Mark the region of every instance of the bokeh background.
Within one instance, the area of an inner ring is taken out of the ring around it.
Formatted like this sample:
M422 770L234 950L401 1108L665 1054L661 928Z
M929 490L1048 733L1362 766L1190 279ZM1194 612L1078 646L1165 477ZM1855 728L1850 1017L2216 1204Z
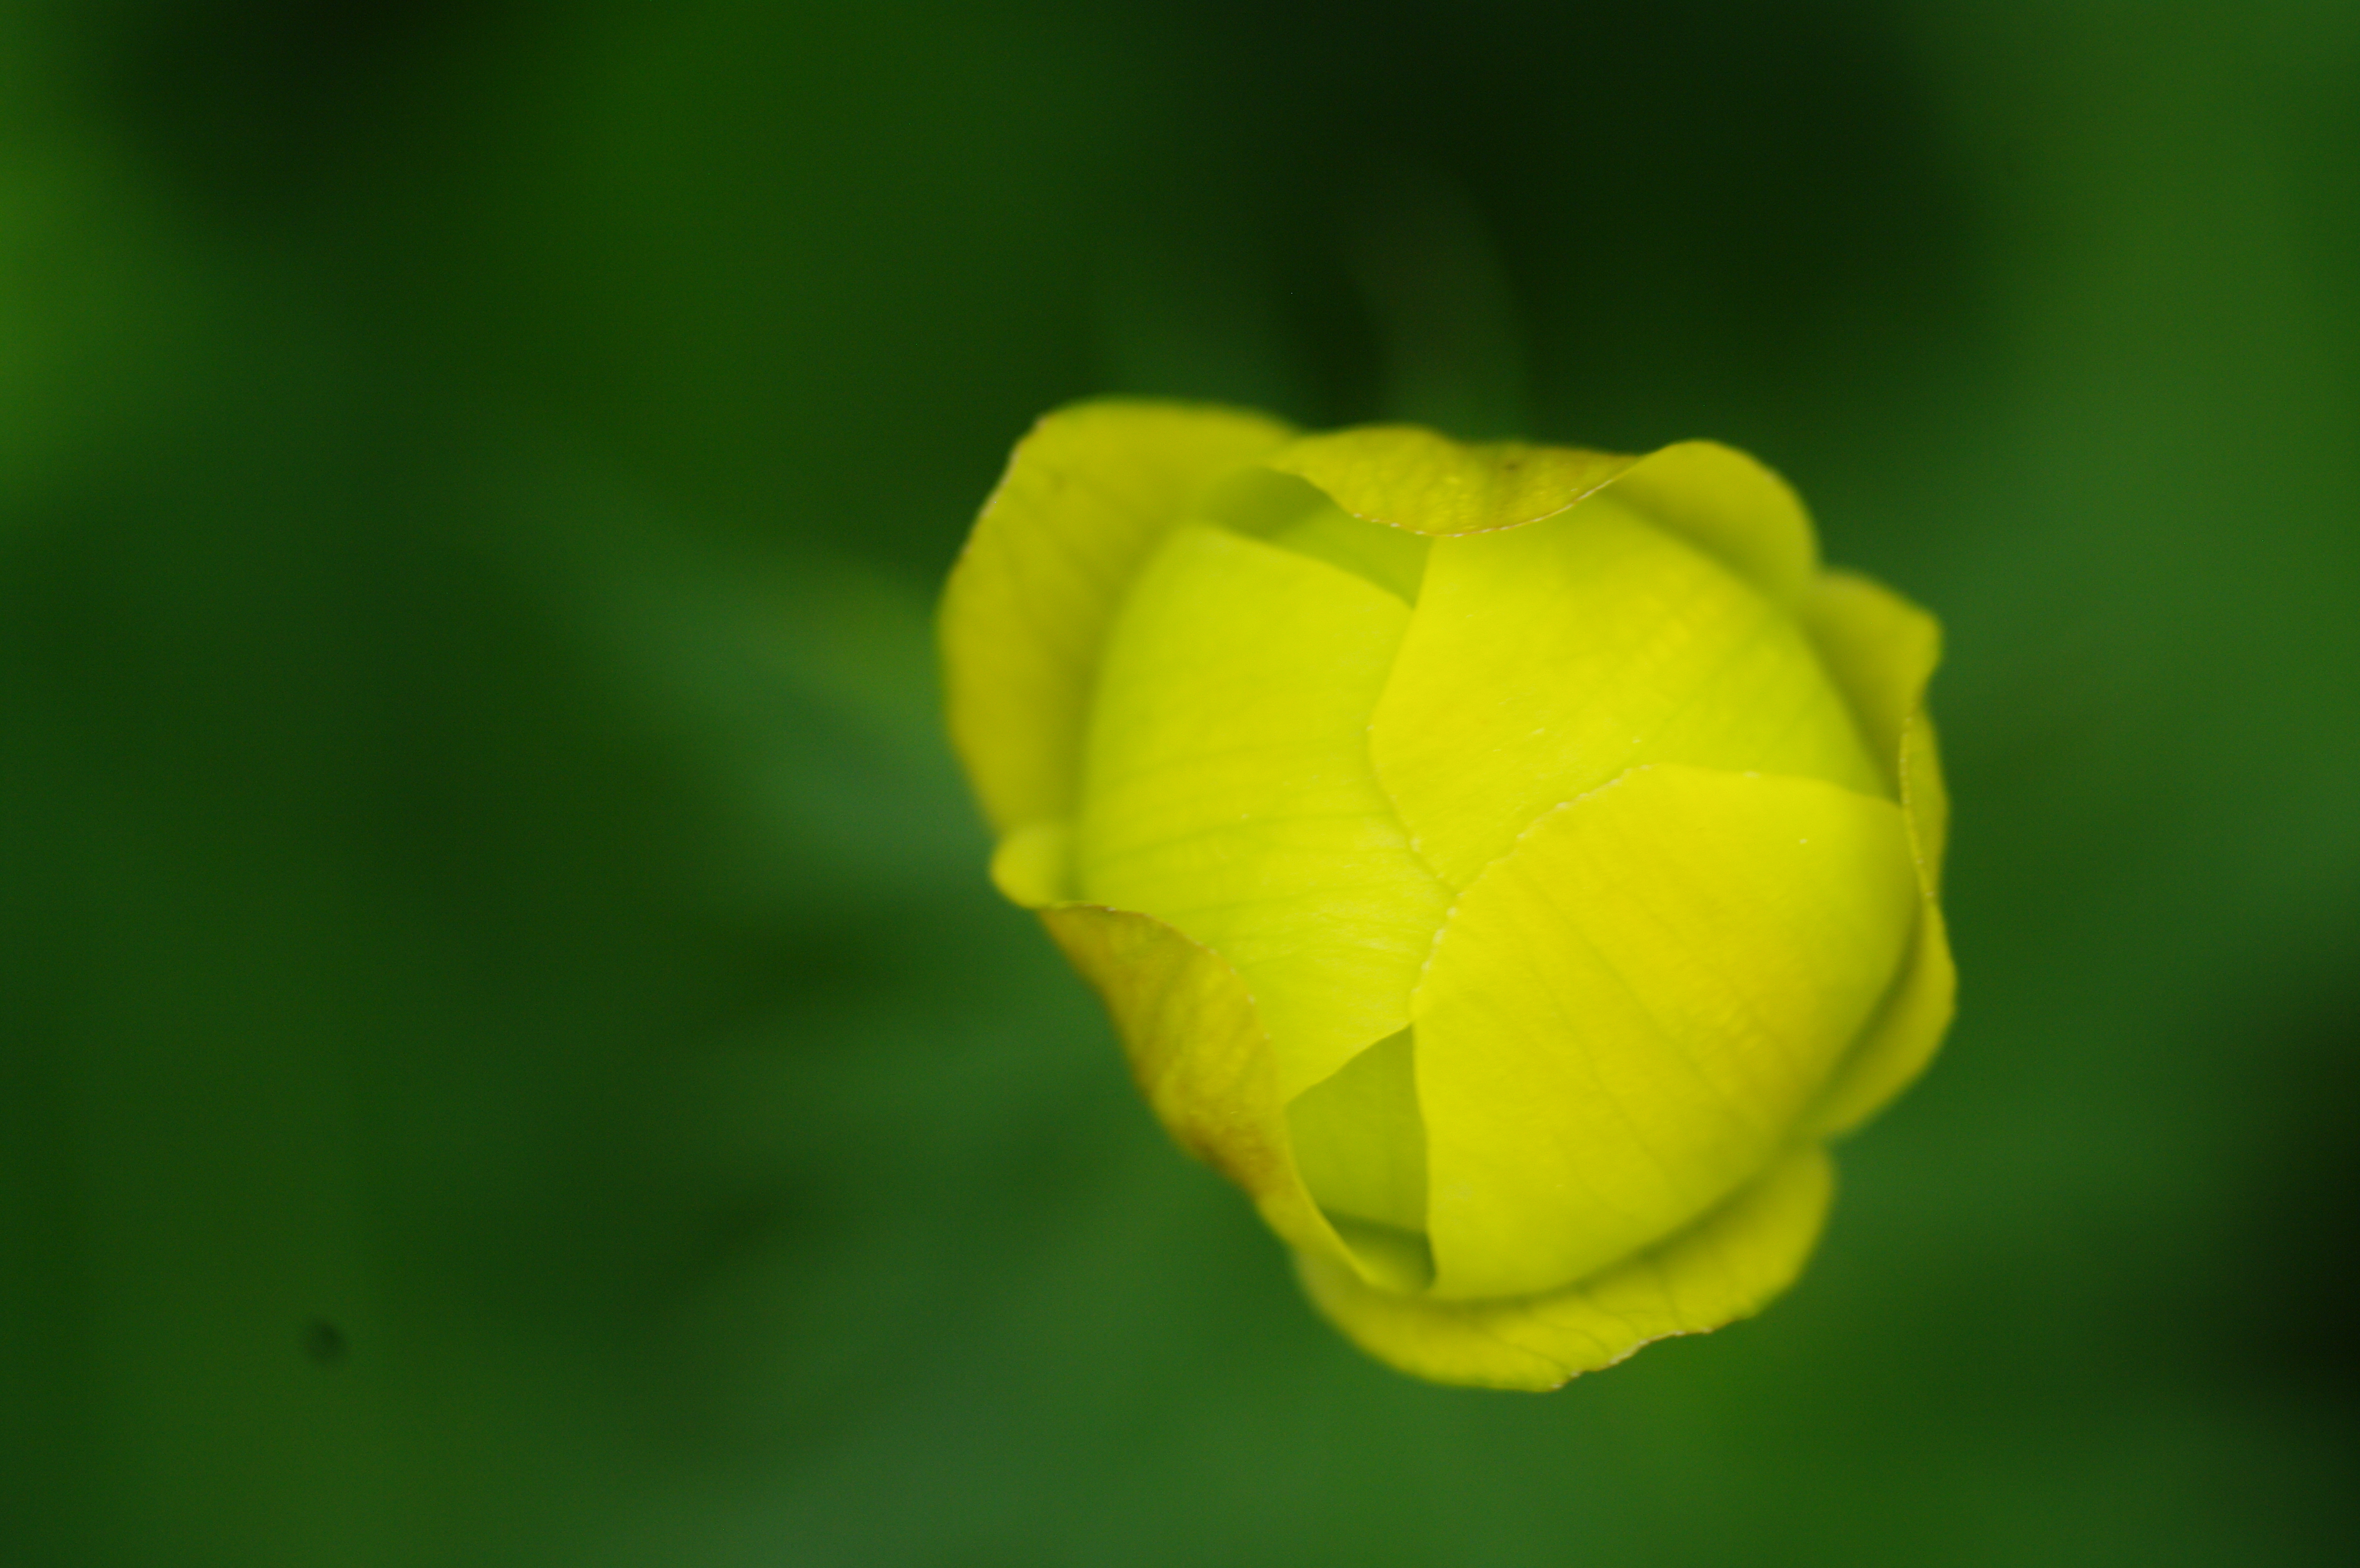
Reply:
M356 1565L2289 1564L2351 1560L2360 1310L2360 9L2340 0L16 0L0 12L0 1560L11 1564ZM1088 996L980 876L985 843L938 737L929 600L1011 442L1046 406L1109 389L1234 399L1318 425L1385 416L1633 450L1705 433L1762 454L1813 499L1829 549L1937 609L1952 650L1936 691L1959 803L1952 891L1963 1012L1938 1069L1845 1152L1840 1209L1814 1269L1768 1316L1535 1398L1425 1388L1365 1362L1311 1317L1246 1205L1154 1129Z

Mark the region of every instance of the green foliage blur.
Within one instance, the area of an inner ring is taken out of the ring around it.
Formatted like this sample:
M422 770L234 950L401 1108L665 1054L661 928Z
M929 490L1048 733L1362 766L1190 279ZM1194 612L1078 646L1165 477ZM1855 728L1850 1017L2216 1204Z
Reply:
M1499 0L13 0L0 32L0 1563L252 1568L366 1565L2280 1564L2344 1562L2355 1534L2360 948L2360 9L2340 0L1680 0L1655 5ZM1227 398L1319 425L1384 416L1626 449L1710 434L1761 454L1814 502L1831 558L1878 573L1943 616L1952 652L1935 692L1958 804L1950 898L1964 981L1960 1025L1931 1077L1843 1152L1844 1193L1817 1265L1770 1315L1534 1398L1425 1388L1368 1364L1311 1316L1246 1205L1155 1131L1088 996L982 878L984 839L937 734L929 600L1010 443L1046 406L1106 390Z

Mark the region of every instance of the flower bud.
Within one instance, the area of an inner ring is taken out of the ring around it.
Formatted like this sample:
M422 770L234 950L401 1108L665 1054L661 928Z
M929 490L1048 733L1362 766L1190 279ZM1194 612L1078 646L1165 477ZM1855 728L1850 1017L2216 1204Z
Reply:
M1547 1388L1668 1334L1708 1331L1756 1310L1794 1278L1817 1237L1831 1189L1823 1142L1870 1115L1923 1068L1950 1020L1954 978L1937 900L1946 805L1921 692L1938 655L1928 616L1863 577L1822 571L1804 510L1779 478L1732 449L1690 441L1639 458L1517 444L1467 445L1408 426L1301 435L1265 416L1214 407L1104 400L1052 413L1020 444L950 579L941 617L951 731L998 838L993 880L1046 928L1106 1002L1146 1098L1177 1140L1240 1184L1294 1251L1311 1299L1365 1350L1410 1373L1449 1383Z

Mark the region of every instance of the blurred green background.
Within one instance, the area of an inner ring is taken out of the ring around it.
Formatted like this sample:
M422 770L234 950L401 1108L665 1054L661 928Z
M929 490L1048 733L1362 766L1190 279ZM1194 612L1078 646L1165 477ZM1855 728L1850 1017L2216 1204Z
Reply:
M2266 1564L2349 1562L2360 1377L2360 9L2342 0L1822 0L1621 3L968 0L10 0L0 21L0 1563L55 1565ZM1951 888L1963 1012L1938 1069L1845 1152L1843 1197L1816 1266L1767 1317L1534 1398L1421 1387L1367 1363L1312 1318L1247 1206L1154 1129L1088 996L981 877L984 840L937 737L929 600L1010 444L1042 408L1107 389L1241 400L1317 425L1391 415L1628 449L1706 433L1762 454L1812 499L1832 558L1879 573L1943 615L1952 653L1935 692L1960 805Z

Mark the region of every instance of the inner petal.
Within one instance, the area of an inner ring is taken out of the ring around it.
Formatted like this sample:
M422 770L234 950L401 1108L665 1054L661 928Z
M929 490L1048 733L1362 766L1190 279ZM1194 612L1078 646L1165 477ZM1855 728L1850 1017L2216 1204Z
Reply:
M1406 1029L1361 1051L1334 1075L1303 1091L1286 1109L1295 1161L1306 1186L1340 1235L1395 1288L1421 1288L1432 1277L1431 1255L1426 1242L1426 1135L1415 1084L1414 1032Z
M1357 518L1328 502L1271 536L1273 543L1350 571L1413 605L1416 602L1431 541L1425 536Z
M1376 769L1424 856L1448 883L1463 887L1543 812L1644 762L1666 762L1817 778L1871 794L1890 793L1812 647L1791 617L1713 557L1647 522L1607 491L1555 518L1515 530L1433 542L1414 620L1371 726Z
M1304 1091L1287 1108L1296 1162L1306 1186L1327 1212L1422 1233L1426 1227L1426 1143L1414 1082L1414 1035L1406 1029L1360 1052L1331 1077Z
M1410 617L1398 597L1328 563L1206 524L1179 528L1142 571L1111 629L1093 706L1073 856L1080 897L1157 916L1217 952L1246 979L1272 1037L1281 1095L1288 1099L1332 1074L1362 1047L1408 1025L1408 998L1447 907L1448 893L1416 856L1369 762L1367 724Z

